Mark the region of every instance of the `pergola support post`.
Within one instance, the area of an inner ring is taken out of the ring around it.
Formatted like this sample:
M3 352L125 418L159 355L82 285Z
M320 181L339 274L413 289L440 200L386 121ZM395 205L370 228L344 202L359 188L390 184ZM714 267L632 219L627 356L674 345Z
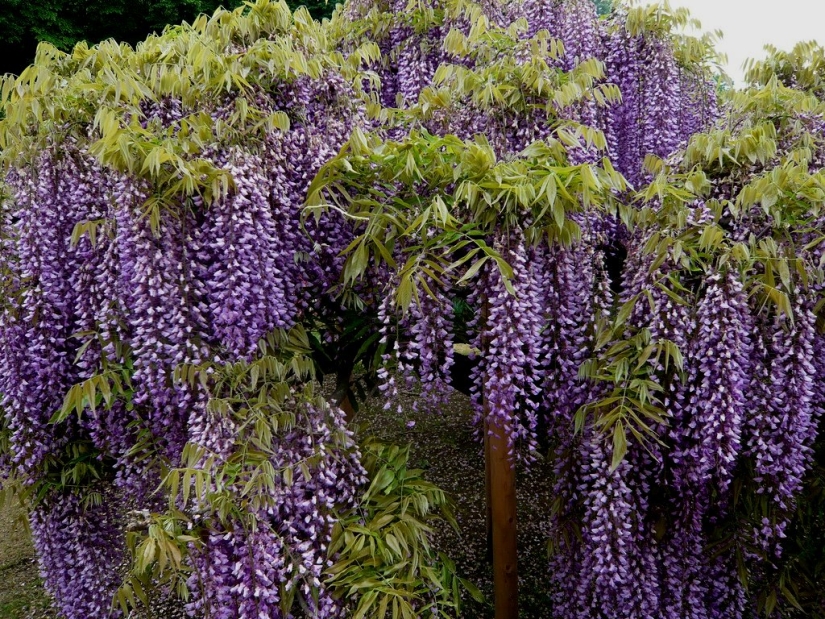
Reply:
M485 461L487 513L488 553L492 541L492 552L494 584L495 619L517 619L518 614L517 530L516 513L516 476L514 459L509 452L508 439L509 432L506 424L498 422L485 423Z

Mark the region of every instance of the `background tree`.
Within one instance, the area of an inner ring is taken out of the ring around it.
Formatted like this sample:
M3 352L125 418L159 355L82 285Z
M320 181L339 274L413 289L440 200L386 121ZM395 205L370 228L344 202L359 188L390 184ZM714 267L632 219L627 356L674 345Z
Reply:
M190 21L202 13L212 14L218 7L233 9L242 4L243 0L50 0L43 2L30 2L23 0L7 0L0 14L0 73L18 73L32 62L38 41L46 41L67 52L80 40L93 44L110 38L133 45L153 32L160 33L167 25ZM335 3L328 3L324 0L288 0L288 4L292 10L305 5L314 19L321 19L331 13Z
M593 0L599 15L606 15L610 13L612 9L613 4L612 0Z

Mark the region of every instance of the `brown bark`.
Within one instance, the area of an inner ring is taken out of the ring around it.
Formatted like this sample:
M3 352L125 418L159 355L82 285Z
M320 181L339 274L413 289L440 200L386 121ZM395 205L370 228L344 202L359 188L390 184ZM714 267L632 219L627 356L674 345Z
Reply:
M482 384L485 439L485 465L487 516L488 553L492 550L494 585L495 619L517 619L518 614L517 535L515 479L515 465L508 453L508 429L505 423L489 422L489 408ZM481 308L481 325L485 329L489 311L486 299ZM486 337L482 335L482 349L486 352L488 347Z
M350 399L350 385L352 374L351 368L339 371L336 375L336 387L331 398L334 404L343 410L347 424L353 421L355 414L355 409Z
M487 561L491 563L493 560L493 541L492 498L491 467L490 446L489 425L485 418L484 425L484 448L485 470L485 482L486 516L485 520L486 524L486 555Z
M348 425L353 421L355 414L355 409L352 404L348 394L344 396L343 400L340 401L339 406L345 414L345 420Z
M493 565L494 579L495 619L518 619L518 609L517 543L515 465L508 453L508 434L506 426L494 423L490 425L491 431L489 438L490 486L492 511Z

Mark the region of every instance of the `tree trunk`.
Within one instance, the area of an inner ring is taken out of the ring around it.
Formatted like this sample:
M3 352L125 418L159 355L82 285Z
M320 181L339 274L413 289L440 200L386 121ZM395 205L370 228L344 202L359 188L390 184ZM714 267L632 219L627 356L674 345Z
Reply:
M508 454L508 426L501 420L490 423L489 407L484 384L481 384L484 421L484 444L487 512L486 516L488 553L492 552L494 580L495 619L518 619L517 533L516 516L515 464ZM489 313L488 300L484 299L481 309L481 328L486 330ZM481 346L485 355L488 349L487 336L482 331Z
M486 527L486 559L490 564L493 560L493 524L492 497L491 468L490 439L490 426L485 418L484 423L484 448L485 470Z
M491 504L490 508L492 532L495 614L495 619L518 619L518 609L517 543L515 465L508 453L507 426L492 422L489 426L489 447L487 451L489 465L488 496Z
M343 410L347 424L353 421L355 414L355 409L350 399L350 385L352 374L352 368L348 365L345 369L340 369L336 374L336 386L332 396L332 400L334 404Z

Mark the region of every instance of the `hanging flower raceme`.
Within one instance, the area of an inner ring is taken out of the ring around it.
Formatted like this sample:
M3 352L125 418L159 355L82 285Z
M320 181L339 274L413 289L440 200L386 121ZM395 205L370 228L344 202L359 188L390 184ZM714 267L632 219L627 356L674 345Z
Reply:
M619 21L605 36L605 50L606 79L616 84L622 94L622 102L607 109L605 130L612 159L633 186L638 188L643 181L643 165L647 154L667 158L694 133L706 129L715 119L715 96L712 90L698 78L685 77L683 82L671 40L655 33L631 34Z
M115 568L124 562L123 523L115 501L98 487L83 496L73 491L51 494L30 515L33 538L40 560L41 573L48 591L57 599L62 601L63 612L70 617L110 617L113 597L120 579Z
M522 17L527 20L528 28L525 35L532 37L542 30L546 30L552 37L562 42L564 54L559 63L565 71L571 71L579 62L592 58L599 58L603 56L599 22L594 3L587 0L575 0L567 2L543 2L536 0L528 0L519 4L509 5L508 16L514 20Z
M302 12L293 16L284 4L264 0L231 13L224 11L148 40L135 49L110 42L64 54L42 54L30 71L44 76L36 84L22 76L6 101L0 127L4 161L0 270L6 280L0 313L3 474L30 500L43 575L60 611L69 619L109 616L126 551L127 511L162 511L173 490L158 491L165 472L185 465L204 473L209 456L181 463L197 447L224 464L233 454L244 423L211 405L202 385L174 379L180 367L256 359L262 338L296 325L329 295L340 274L340 253L352 238L348 222L339 216L305 222L302 211L305 194L318 169L341 148L353 127L363 121L359 73L333 53L320 28ZM232 617L289 616L299 597L326 617L340 611L321 583L335 507L349 505L362 477L350 437L343 438L342 419L318 401L309 406L298 396L282 405L300 418L271 431L280 438L268 468L298 467L294 483L282 483L279 503L251 510L262 528L256 529L242 514L205 524L221 499L197 493L205 539L233 538L227 561L238 561L253 544L262 554L229 569L217 595L232 599ZM175 543L192 546L199 567L220 564L220 550L210 553L181 532ZM243 588L260 560L274 565L249 592ZM192 612L202 613L211 594L193 588ZM86 568L66 563L82 546ZM187 578L163 582L180 596ZM137 602L125 593L118 598L125 611ZM94 502L103 493L106 509ZM289 580L289 595L278 588Z
M543 306L542 346L544 359L543 406L547 429L558 440L565 434L572 438L571 420L579 408L591 399L591 386L585 381L579 380L579 367L592 355L597 321L606 319L609 315L613 295L604 267L604 255L592 245L583 243L570 248L536 248L530 267L540 275L538 296Z
M226 350L233 358L253 354L259 340L274 329L291 327L296 319L297 311L293 290L283 284L293 280L294 250L279 237L279 225L269 199L271 185L267 171L259 159L238 154L228 167L236 188L231 195L206 209L203 224L192 235L200 250L198 260L204 271L196 275L204 297L205 313L204 319L209 324L218 345Z
M475 335L474 343L480 357L477 368L473 397L478 425L485 428L495 426L505 429L511 457L517 453L531 461L538 446L538 412L543 374L541 370L543 312L535 279L536 275L528 265L526 251L523 242L513 241L514 247L502 251L503 256L513 268L514 277L507 286L502 272L492 265L482 276L473 299L478 307L478 319L474 325Z
M74 304L79 296L71 284L81 259L71 247L70 239L76 219L99 206L100 200L93 177L87 176L78 154L69 152L61 159L56 153L42 154L40 160L47 172L38 176L22 171L7 177L16 206L10 226L4 265L10 279L0 326L3 339L2 353L3 370L0 376L0 391L4 395L3 407L11 433L10 445L16 467L25 476L31 475L30 484L38 478L37 470L48 455L59 448L67 437L55 434L47 423L62 403L62 395L74 381L76 375L71 363L76 347L68 340L74 332Z
M419 295L420 305L412 306L410 310L410 339L406 353L409 369L415 364L420 364L417 369L416 376L420 377L421 391L420 399L415 402L414 407L425 406L435 411L448 402L451 369L454 364L454 310L452 302L446 295L442 294L434 298L422 291ZM435 286L431 282L430 289Z
M622 462L615 470L611 465L614 447L598 433L583 437L580 458L583 468L577 493L584 498L580 545L569 546L563 561L557 560L553 564L561 564L569 578L563 585L563 592L556 596L560 618L577 617L623 618L657 616L660 605L661 586L655 577L658 552L649 532L646 495L650 488L644 482L644 473L637 470L637 465L629 461Z
M770 547L783 537L789 513L802 488L803 480L811 462L813 444L817 435L817 412L813 401L817 379L813 363L815 336L815 316L800 302L796 307L793 322L778 317L773 325L771 341L762 349L766 352L755 361L766 364L767 370L757 374L751 387L754 414L749 420L746 434L749 454L754 459L754 481L759 487L758 493L765 494L779 514L777 520L765 522L753 533L766 545Z
M696 310L694 339L686 346L686 385L672 401L673 420L667 434L670 442L666 475L673 480L672 526L662 543L666 585L663 604L670 616L713 616L710 604L722 604L714 583L701 575L708 569L704 528L707 518L720 518L730 501L730 486L743 449L741 436L748 407L747 400L749 382L752 375L751 344L754 322L739 279L730 270L726 275L714 274L707 279L708 287ZM716 578L725 580L727 554L722 553L713 564L713 569L721 571ZM740 590L740 584L733 582L731 591Z
M543 276L540 285L544 316L542 333L543 379L539 423L553 449L552 456L554 475L554 503L549 531L552 547L550 574L556 594L554 600L557 616L564 617L575 614L580 567L583 555L578 540L582 512L577 500L584 480L591 478L588 466L595 453L587 451L586 446L592 438L584 439L575 433L572 421L577 410L595 397L594 384L579 377L579 367L594 353L595 337L599 323L608 320L613 296L604 268L604 254L585 243L571 248L536 248L531 262Z
M121 209L117 212L118 240L123 242L121 257L125 265L123 272L129 274L129 293L123 304L130 309L127 317L134 368L132 379L135 387L134 404L147 411L145 421L159 437L165 455L173 459L179 455L187 439L186 425L190 395L170 382L170 373L178 364L195 362L201 358L195 340L197 336L196 325L205 323L198 315L198 305L191 300L194 292L189 273L191 257L185 241L188 228L193 227L193 221L184 215L184 220L171 216L164 217L157 232L138 213L144 197L127 179L123 179L115 195Z
M187 456L193 468L175 470L164 483L176 491L194 480L194 486L175 498L176 514L181 510L189 515L189 546L181 550L192 564L187 586L193 597L187 608L195 615L211 617L289 617L295 599L318 618L343 617L346 608L323 585L335 510L351 508L365 479L350 433L344 427L343 413L331 408L305 388L302 393L288 383L296 379L289 367L265 355L247 364L242 362L222 367L204 366L183 370L182 375L193 381L205 372L215 391L203 411L204 416L229 420L233 425L222 443L209 442L213 433L202 433L191 443ZM308 360L297 357L291 363L304 368ZM208 419L192 426L210 427ZM148 579L152 574L137 574L137 580ZM251 442L259 447L252 452L247 448ZM193 489L193 503L185 502Z
M690 415L687 427L675 428L670 432L675 444L671 456L678 491L699 509L704 509L710 499L711 485L717 493L724 495L728 492L737 460L742 448L741 436L747 407L747 395L751 366L751 335L754 329L750 308L739 280L730 271L724 276L715 273L706 279L707 290L696 311L697 331L688 354L691 358L687 376L688 392L685 404Z

